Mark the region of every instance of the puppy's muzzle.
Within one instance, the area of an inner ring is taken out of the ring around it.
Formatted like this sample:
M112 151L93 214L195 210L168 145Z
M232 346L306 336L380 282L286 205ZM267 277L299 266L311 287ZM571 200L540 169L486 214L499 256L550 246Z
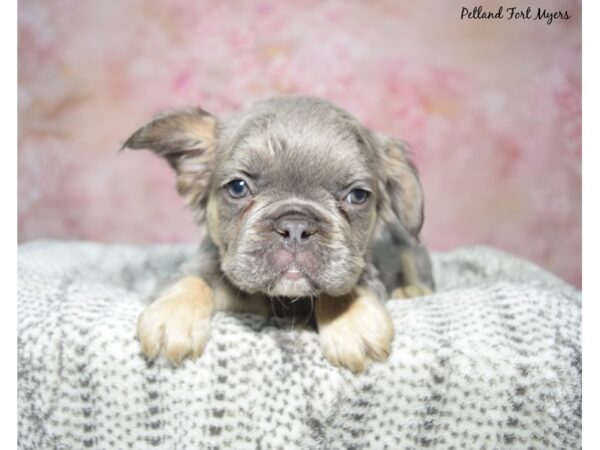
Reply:
M285 215L277 220L274 225L275 232L281 236L282 243L285 249L292 252L300 251L311 241L313 237L319 230L319 225L315 219L303 214L294 213Z

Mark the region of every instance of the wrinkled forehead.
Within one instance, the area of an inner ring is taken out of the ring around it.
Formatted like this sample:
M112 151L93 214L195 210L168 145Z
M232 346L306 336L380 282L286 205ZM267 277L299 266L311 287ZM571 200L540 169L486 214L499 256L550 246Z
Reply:
M322 115L299 111L287 114L270 112L259 116L248 118L227 134L220 150L221 156L218 169L219 175L226 176L231 172L243 172L273 182L280 182L286 186L304 189L307 187L337 185L359 181L374 182L375 156L372 149L366 144L356 123L343 116L334 114Z

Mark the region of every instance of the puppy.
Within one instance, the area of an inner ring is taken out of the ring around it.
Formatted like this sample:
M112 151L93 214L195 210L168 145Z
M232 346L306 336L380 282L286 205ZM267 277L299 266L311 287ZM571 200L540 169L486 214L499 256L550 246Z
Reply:
M150 149L165 159L176 172L178 193L184 198L198 224L206 224L207 235L194 260L184 267L141 315L136 328L144 354L151 360L162 352L176 366L184 357L201 355L209 338L211 317L215 311L227 310L268 314L274 298L285 307L299 299L310 299L323 353L328 362L360 373L371 360L382 361L388 357L395 329L383 302L390 297L412 297L430 293L434 286L427 252L418 242L423 220L423 193L416 170L403 143L371 131L346 112L321 99L306 97L280 97L261 102L223 122L198 107L163 112L133 134L122 147L133 149Z

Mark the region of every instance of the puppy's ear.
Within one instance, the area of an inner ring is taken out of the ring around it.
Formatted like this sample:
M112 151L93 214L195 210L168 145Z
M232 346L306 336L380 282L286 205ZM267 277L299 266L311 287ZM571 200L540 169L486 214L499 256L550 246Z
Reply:
M422 186L419 180L417 169L410 159L408 149L404 143L380 134L375 134L379 156L380 166L379 188L380 194L379 205L380 215L384 222L400 221L417 241L424 218L424 202Z
M216 118L202 109L190 107L166 111L160 114L138 130L125 142L122 148L139 149L150 149L165 159L177 173L177 191L182 195L189 206L204 206L208 193L217 135L218 124Z

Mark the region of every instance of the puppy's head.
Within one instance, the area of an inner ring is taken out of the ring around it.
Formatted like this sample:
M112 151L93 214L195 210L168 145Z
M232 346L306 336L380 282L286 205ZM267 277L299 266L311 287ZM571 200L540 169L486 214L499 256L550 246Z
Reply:
M192 210L198 223L206 219L208 232L219 249L221 269L233 284L249 293L261 292L271 296L313 296L323 293L335 296L348 293L357 283L367 263L367 255L370 239L385 222L400 221L417 239L423 220L423 196L417 173L401 143L368 130L347 113L323 100L305 97L283 97L258 103L248 111L221 122L201 109L182 109L163 113L132 135L123 146L134 149L149 148L166 159L176 172L178 190Z

